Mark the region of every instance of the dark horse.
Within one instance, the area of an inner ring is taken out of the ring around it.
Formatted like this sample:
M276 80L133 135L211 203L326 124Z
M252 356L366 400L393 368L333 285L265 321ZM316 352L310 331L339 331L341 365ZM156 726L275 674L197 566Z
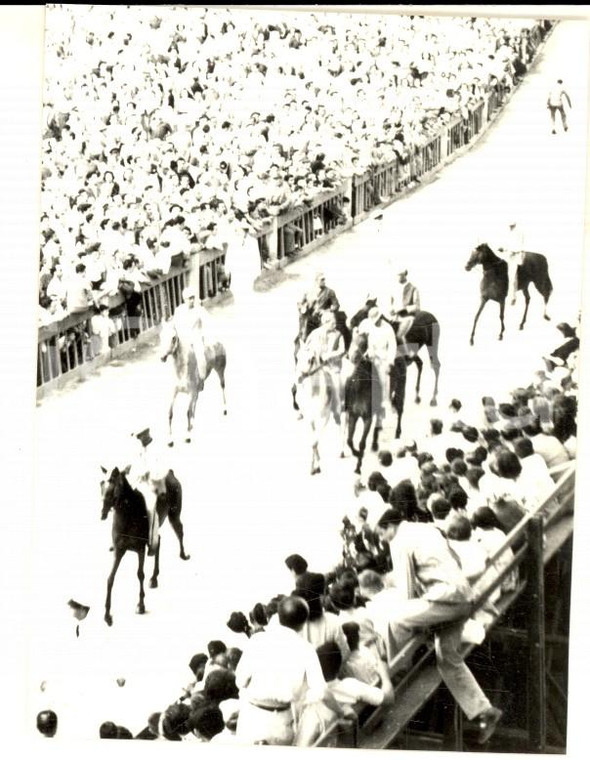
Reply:
M415 390L415 403L421 403L420 386L423 367L423 361L419 354L423 346L427 349L431 366L435 375L435 381L433 393L430 403L431 407L437 405L438 386L441 363L439 357L440 326L436 317L428 311L418 311L414 316L414 320L406 335L406 365L416 364L417 370L417 378ZM370 309L369 303L352 317L350 324L352 328L357 327L367 316ZM397 337L398 322L394 318L390 319L382 317L391 325Z
M465 267L468 272L476 265L481 265L483 270L483 276L480 287L481 297L480 305L475 317L470 339L470 345L474 345L474 338L477 322L488 300L499 302L501 329L498 340L502 340L505 328L504 323L505 302L508 295L508 265L506 261L495 254L486 243L477 246L472 253ZM523 291L525 302L525 308L519 329L522 330L526 321L530 301L529 286L532 283L544 299L544 318L548 320L547 306L553 287L549 274L547 261L544 255L538 253L526 252L523 259L523 263L517 267L516 280L516 289Z
M357 459L356 474L360 473L367 439L371 426L374 422L372 450L376 452L383 419L383 390L376 370L366 355L367 339L365 335L357 335L352 341L348 355L353 367L352 374L346 379L344 389L344 409L347 420L347 444ZM401 422L404 407L407 365L406 358L398 352L390 376L390 386L386 391L397 414L396 438L401 435ZM354 435L359 419L363 422L363 429L357 450L354 445Z
M107 582L107 592L104 618L108 626L112 625L111 604L112 587L120 562L127 551L135 551L138 555L138 576L140 587L139 603L137 609L138 614L145 614L144 593L144 564L149 532L148 519L144 496L130 485L124 471L114 468L110 474L107 481L102 483L103 497L103 505L101 519L105 520L112 507L114 513L112 531L114 557L112 569ZM182 506L182 487L171 469L165 478L166 492L157 496L156 510L160 527L168 516L170 523L179 540L180 548L180 556L184 561L191 558L185 553L183 541L184 532L180 517ZM150 582L150 587L155 589L158 585L160 539L158 543L154 559L154 569ZM106 476L107 471L102 468Z

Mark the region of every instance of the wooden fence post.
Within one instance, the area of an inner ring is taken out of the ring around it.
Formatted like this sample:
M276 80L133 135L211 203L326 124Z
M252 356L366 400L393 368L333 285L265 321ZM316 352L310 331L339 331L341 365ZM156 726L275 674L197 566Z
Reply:
M529 748L531 752L542 753L546 752L546 697L545 638L545 597L544 593L543 518L537 515L530 520L528 531L528 549L529 555L527 589L529 625L529 666L528 689L528 720Z

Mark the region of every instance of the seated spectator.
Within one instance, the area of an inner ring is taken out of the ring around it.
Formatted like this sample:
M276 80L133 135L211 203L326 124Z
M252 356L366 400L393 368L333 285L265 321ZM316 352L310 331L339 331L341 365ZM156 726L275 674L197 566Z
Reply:
M341 678L352 677L370 685L380 687L384 694L384 703L392 702L394 698L394 691L387 665L384 659L378 655L375 649L367 646L360 639L360 625L352 620L342 625L352 654L343 662L340 672Z
M85 312L91 305L98 306L98 302L91 288L89 281L86 276L86 266L82 263L78 263L75 267L75 273L66 281L66 294L67 308L68 312L73 314Z
M312 573L305 582L299 581L296 589L293 594L303 599L307 604L309 611L308 619L299 632L301 636L316 648L327 641L333 641L337 643L345 657L349 655L348 645L344 636L338 616L324 610L323 605L323 597L325 589L325 578L322 574Z
M485 569L487 556L485 551L478 542L472 539L472 528L468 518L459 514L453 514L448 519L446 527L446 533L449 544L459 559L461 567L468 581L472 584L481 576Z
M387 662L391 661L397 652L394 641L391 636L389 623L395 616L395 612L402 598L399 591L394 587L386 588L382 576L372 570L365 570L359 574L359 585L360 591L365 600L364 611L373 624L375 630L385 643Z
M520 479L527 494L527 503L534 506L539 506L547 497L554 487L554 482L550 475L546 462L541 455L534 452L532 439L522 437L514 440L513 445L514 450L519 459L522 469Z
M213 704L218 704L224 700L229 699L233 699L238 697L238 690L236 686L235 674L229 670L223 669L219 669L210 672L204 683L203 690L203 695L207 701Z
M356 720L355 704L367 704L378 706L383 703L384 697L383 691L377 687L371 686L357 679L348 677L341 680L338 676L342 663L342 654L340 648L333 642L328 642L317 648L318 655L324 677L326 681L326 694L333 698L328 702L322 700L305 705L300 718L296 738L295 745L301 747L311 747L316 740L339 714L331 708L335 700L341 707L341 714L349 716Z
M170 741L184 741L191 731L191 709L186 705L182 703L178 703L169 706L162 715L161 720L161 734L164 739Z
M116 724L111 721L105 721L100 725L99 730L99 738L104 739L114 739L118 738L117 733L118 729Z
M340 580L331 584L328 598L338 617L341 626L344 633L344 624L348 622L354 622L359 626L360 638L364 646L370 648L376 657L380 659L386 656L385 644L380 635L375 631L374 624L363 606L355 606L355 591L353 587Z
M477 541L486 552L488 562L494 565L498 575L510 564L514 556L512 549L508 547L492 562L493 558L503 546L506 540L506 535L499 520L493 510L488 507L478 507L471 516L471 522L473 530L473 539ZM516 570L504 578L500 587L490 598L492 602L497 601L503 593L515 590L518 578L518 571Z
M218 705L221 712L224 724L224 729L220 732L215 734L210 740L211 744L218 745L238 745L239 743L236 733L237 724L238 720L240 703L238 699L228 699L223 701Z
M191 711L187 723L191 733L182 733L186 730L184 725L179 731L182 736L189 740L196 740L202 743L208 743L217 735L223 732L225 725L222 713L217 704L211 703L204 704Z

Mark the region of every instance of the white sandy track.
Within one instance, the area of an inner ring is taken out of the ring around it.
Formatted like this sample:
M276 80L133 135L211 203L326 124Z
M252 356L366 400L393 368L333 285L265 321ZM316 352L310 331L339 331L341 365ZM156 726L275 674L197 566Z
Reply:
M423 306L438 317L442 330L440 402L443 411L453 396L475 406L483 394L500 394L530 379L541 353L558 342L555 321L575 319L579 308L586 156L586 40L583 26L564 21L554 33L537 64L495 125L476 147L431 182L386 210L381 244L375 245L374 222L364 223L312 255L292 264L278 287L214 311L213 318L228 352L227 389L229 415L223 418L217 379L211 379L197 406L194 441L169 450L170 462L184 486L184 522L190 562L181 562L170 526L163 527L160 589L146 591L147 615L135 616L137 589L135 555L128 555L121 565L113 596L114 625L110 630L102 619L109 562L110 523L100 522L99 463L112 463L122 437L149 425L158 440L165 435L170 366L159 363L155 345L42 402L36 410L35 525L31 548L31 715L50 702L59 709L62 736L97 737L100 722L111 719L138 731L150 712L166 707L189 677L188 659L212 638L236 641L223 624L233 609L249 610L254 602L291 589L283 558L295 550L307 557L313 569L326 570L339 558L338 530L343 512L352 509L353 460L338 458L336 429L327 430L320 476L310 477L308 434L291 410L292 341L296 325L296 300L320 267L350 315L361 304L366 290L380 285L384 246L409 262L410 277L420 288ZM516 330L523 303L508 311L505 341L498 342L497 306L489 305L481 318L474 348L468 347L469 332L477 305L480 272L465 273L464 265L474 244L487 240L492 244L511 215L522 221L529 249L547 254L555 290L549 308L554 322L543 322L540 296L534 293L525 331ZM561 74L575 103L569 134L551 136L545 100L549 85ZM424 431L432 410L415 406L409 392L403 434L415 436ZM72 596L92 607L77 641L65 602ZM425 366L422 397L427 401L433 377ZM121 690L114 682L120 674L128 680ZM41 680L47 679L46 693L38 691Z

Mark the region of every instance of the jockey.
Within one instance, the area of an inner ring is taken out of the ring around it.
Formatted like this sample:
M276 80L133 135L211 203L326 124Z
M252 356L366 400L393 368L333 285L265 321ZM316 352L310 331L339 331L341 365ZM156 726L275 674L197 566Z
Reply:
M394 285L391 300L392 305L391 316L398 324L396 332L397 339L407 347L406 340L406 336L413 323L415 315L420 309L420 297L418 289L408 279L408 269L403 265L398 265L396 273L398 281Z
M343 336L336 326L336 318L333 311L327 310L322 313L321 325L310 333L305 343L305 351L310 360L310 370L323 365L326 370L326 376L338 402L338 410L342 396L342 382L341 378L342 360L345 354L345 349Z
M158 495L166 491L165 480L169 470L156 450L148 447L153 441L151 437L149 427L133 436L132 447L128 457L128 472L127 479L131 487L139 491L144 496L148 518L149 527L148 540L148 555L153 555L157 548L159 540L159 529L156 505Z
M517 268L524 263L524 246L523 235L521 231L518 227L516 221L510 221L508 227L508 232L505 239L502 243L498 250L503 256L508 264L509 289L508 294L510 300L510 304L514 305L516 301L517 285Z
M374 363L381 385L385 412L385 398L390 399L390 377L396 357L397 347L395 332L391 326L385 319L377 306L373 306L369 311L367 318L362 321L358 327L359 334L367 336L368 343L367 350L367 357Z
M186 287L182 293L183 303L176 308L172 321L178 339L192 345L195 355L200 383L198 390L202 390L206 373L206 350L209 321L208 313L201 303L197 304L197 291L191 287Z
M311 307L312 314L321 320L322 314L325 310L338 311L340 307L339 301L334 291L326 286L325 277L324 273L317 273L315 279L315 283L310 293L305 296L302 303L307 304Z

